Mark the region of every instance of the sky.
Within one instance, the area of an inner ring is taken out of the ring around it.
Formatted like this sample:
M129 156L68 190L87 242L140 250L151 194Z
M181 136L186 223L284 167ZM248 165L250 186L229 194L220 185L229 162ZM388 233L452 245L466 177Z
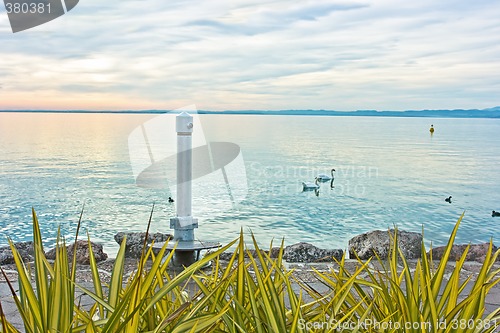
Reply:
M40 26L13 34L5 10L0 9L0 110L138 110L155 109L168 110L194 104L201 110L250 110L319 109L349 111L370 109L383 110L486 108L500 105L500 0L424 0L414 1L390 0L302 1L288 0L266 1L234 0L230 1L168 0L80 0L79 4L67 14Z

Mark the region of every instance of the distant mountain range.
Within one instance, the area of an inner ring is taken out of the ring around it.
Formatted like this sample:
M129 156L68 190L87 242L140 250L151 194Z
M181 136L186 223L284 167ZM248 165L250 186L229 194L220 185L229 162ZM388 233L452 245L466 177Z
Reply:
M320 110L280 110L276 111L268 110L211 111L205 110L199 110L198 114L214 114L237 115L284 115L307 116L374 116L397 117L423 117L446 118L500 118L500 106L484 109L465 109L443 110L418 110L396 111L386 111L368 110L346 111ZM0 112L38 112L55 113L59 112L64 113L91 113L148 114L161 114L169 112L169 110L146 110L136 111L132 110L114 111L99 111L77 110L60 111L42 110L0 110Z
M448 118L500 118L500 106L486 109L474 109L434 110L418 110L396 111L359 110L355 111L312 110L287 110L273 111L257 110L235 111L197 111L201 114L234 114L257 115L293 115L316 116L375 116L398 117L425 117Z

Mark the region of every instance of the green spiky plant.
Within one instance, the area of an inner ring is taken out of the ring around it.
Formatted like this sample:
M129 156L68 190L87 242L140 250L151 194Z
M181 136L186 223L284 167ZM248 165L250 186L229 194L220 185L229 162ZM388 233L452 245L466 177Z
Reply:
M312 291L313 287L300 282L295 278L293 270L287 270L283 263L283 251L284 247L282 242L276 258L271 258L272 243L269 252L261 251L253 234L252 239L253 251L246 248L242 232L235 250L227 265L222 268L217 261L210 274L197 274L193 278L200 289L197 307L204 307L216 312L228 305L228 309L214 329L219 332L310 332L310 323L327 323L329 315L325 311L324 301L338 303L343 303L350 294L349 288L342 288L330 299L330 295L322 295L316 292L318 299L306 301L303 296L304 289L308 288ZM337 317L339 323L347 322L352 316L353 311ZM348 283L361 279L355 274ZM365 307L364 312L366 317L369 313L370 309ZM354 306L357 314L363 313L363 311ZM296 290L302 285L303 289Z
M500 251L493 254L491 245L477 277L460 280L466 253L458 260L448 280L444 280L446 264L462 217L458 220L440 262L436 263L427 254L422 243L422 259L417 262L415 270L411 270L409 264L397 246L397 230L392 237L390 255L387 262L376 257L381 269L373 269L370 261L359 261L353 273L346 268L345 255L338 263L338 271L316 272L317 280L330 288L330 292L320 293L312 285L297 280L282 264L283 243L277 259L259 250L256 239L252 236L256 256L245 247L242 232L239 238L174 276L167 269L173 253L166 255L166 243L157 255L145 245L136 270L127 281L123 280L126 239L121 245L113 267L110 284L103 288L89 239L90 267L93 277L93 290L88 290L78 285L75 279L76 258L69 266L64 241L57 243L57 258L52 266L44 256L36 215L33 211L35 261L33 269L36 287L32 287L30 266L25 266L11 242L19 273L20 295L16 295L12 283L10 286L27 332L258 332L326 332L330 331L365 332L493 332L500 321L500 308L485 315L485 296L499 281L500 270L493 265ZM75 287L84 290L96 303L85 310L75 303ZM5 317L0 303L0 332L18 332ZM235 250L228 264L223 267L218 255L234 245ZM446 321L447 325L406 328L405 323L442 323ZM209 273L199 270L211 260L215 263ZM305 303L303 291L314 299ZM379 326L351 325L364 322ZM324 325L303 325L315 323Z
M122 243L115 260L111 276L111 281L106 296L100 281L95 260L91 254L91 268L94 284L94 291L79 287L96 302L89 312L79 311L79 317L83 324L79 326L76 331L97 332L204 332L206 328L213 325L225 312L209 313L195 308L187 296L186 287L193 274L221 253L234 244L233 242L188 267L174 277L170 277L167 269L175 251L166 254L167 242L155 256L151 246L147 251L145 244L135 272L127 282L122 281L126 239ZM151 260L151 267L146 269L148 260Z
M195 296L198 298L197 307L201 309L206 308L210 312L218 313L222 310L226 309L219 323L213 327L214 330L226 332L304 332L298 328L298 321L309 314L310 305L302 303L301 296L296 294L292 287L291 271L286 271L282 265L283 246L281 246L277 259L273 259L266 253L260 249L252 235L253 244L255 249L253 253L246 249L242 232L241 232L238 244L226 267L222 268L217 260L210 274L199 274L192 277L201 291ZM286 303L287 298L289 302L289 308Z
M24 264L19 253L12 242L10 243L18 273L19 285L19 296L3 270L3 274L8 283L27 332L121 332L160 332L166 329L170 332L201 332L218 320L224 312L216 314L192 310L192 304L185 297L184 286L195 272L234 243L231 243L189 267L173 278L169 277L166 270L174 251L164 258L167 244L163 246L158 255L154 255L151 249L144 248L142 256L138 262L137 270L127 282L123 280L126 238L122 243L113 266L110 285L103 289L89 239L90 269L92 273L94 290L87 290L76 283L76 250L70 266L65 243L58 235L56 246L56 258L53 264L46 260L36 213L33 209L33 239L35 260L33 269ZM77 286L95 300L95 304L88 311L81 308L75 301L75 290ZM0 306L1 332L18 332L6 319ZM151 268L145 269L148 260L152 260ZM34 275L34 287L31 280L32 271ZM80 228L81 214L77 230Z
M413 272L402 251L398 248L397 231L390 235L392 244L387 262L377 257L377 261L382 268L381 270L371 269L358 258L358 262L367 277L366 279L353 281L353 277L359 273L351 274L345 269L343 259L339 264L339 272L331 271L326 274L317 273L325 283L330 286L334 295L343 288L348 287L350 291L343 302L334 304L323 302L325 313L347 313L356 307L362 310L351 319L358 323L371 323L361 327L362 331L407 332L494 332L500 326L500 308L485 315L485 299L489 291L500 282L500 269L494 265L500 251L492 252L493 246L491 242L478 276L474 279L470 276L461 281L461 274L469 247L465 251L453 267L448 280L445 279L445 270L460 223L463 218L463 213L455 225L439 264L432 260L432 249L428 258L423 241L421 256ZM367 308L371 309L368 317L365 316ZM318 299L317 295L310 293Z
M76 274L76 250L74 253L71 266L69 265L67 252L64 240L60 239L58 231L56 254L56 258L52 266L45 256L37 215L32 209L33 225L34 268L29 265L25 265L13 242L9 240L18 274L19 284L19 297L2 268L2 273L7 281L24 324L25 331L30 333L41 332L67 332L73 323L74 315L74 296L75 287L73 282ZM12 326L7 330L4 325L4 331L17 331ZM31 282L31 274L34 273L35 287ZM1 323L5 323L3 317ZM82 216L80 213L80 222Z

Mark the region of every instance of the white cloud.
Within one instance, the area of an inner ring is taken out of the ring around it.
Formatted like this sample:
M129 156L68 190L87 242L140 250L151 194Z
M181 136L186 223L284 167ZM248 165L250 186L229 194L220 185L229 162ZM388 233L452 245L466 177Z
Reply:
M0 108L40 108L55 107L58 94L63 96L68 108L122 109L175 108L195 102L200 109L332 109L343 110L366 109L407 109L489 107L499 104L500 32L496 13L500 12L500 4L494 1L434 1L404 2L391 0L361 1L208 1L107 1L88 0L80 2L70 13L47 24L16 34L9 33L6 15L0 14L0 86Z

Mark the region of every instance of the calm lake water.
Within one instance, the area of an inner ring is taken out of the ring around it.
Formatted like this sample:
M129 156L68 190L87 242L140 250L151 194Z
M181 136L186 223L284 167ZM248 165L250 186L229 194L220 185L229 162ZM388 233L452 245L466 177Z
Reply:
M229 142L240 145L242 165L232 171L248 189L241 201L231 208L219 208L220 198L209 183L203 188L203 178L199 184L194 215L199 218L199 228L195 232L198 239L227 242L237 237L241 229L247 234L252 231L266 248L274 237L276 243L284 237L287 245L303 240L325 248L346 248L348 240L357 234L376 229L386 229L395 225L401 229L420 232L423 227L426 239L436 245L444 245L457 219L465 210L465 217L458 235L458 242L486 242L491 238L499 244L500 218L491 217L491 210L500 210L500 121L491 119L452 119L418 118L199 115L206 141ZM166 201L172 194L168 189L137 187L132 166L136 152L130 139L131 133L145 122L154 121L155 115L65 114L22 114L0 113L0 245L7 245L7 237L17 241L31 240L31 206L37 211L46 245L53 245L58 226L66 237L74 235L79 214L84 203L83 230L88 232L93 240L104 244L105 250L112 255L118 250L113 237L118 231L144 231L154 202L152 231L169 232L169 218L175 216L175 205ZM336 169L334 187L329 182L321 184L319 192L302 192L301 181L313 181L316 174L330 172L331 167ZM432 137L429 132L430 123L437 129ZM443 199L452 195L452 204Z

